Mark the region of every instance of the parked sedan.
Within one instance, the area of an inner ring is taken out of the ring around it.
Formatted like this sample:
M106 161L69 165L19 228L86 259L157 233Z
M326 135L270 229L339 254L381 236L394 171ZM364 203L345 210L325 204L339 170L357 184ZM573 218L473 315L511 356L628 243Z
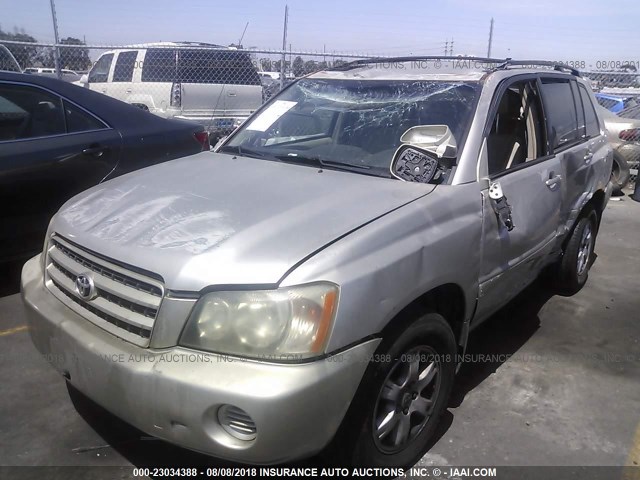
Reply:
M614 148L613 166L611 179L614 187L614 192L618 193L627 186L630 178L630 168L637 169L640 158L640 120L623 116L619 116L603 107L599 106L598 109L604 121L609 142Z
M67 199L88 188L113 177L154 164L193 154L209 148L208 136L201 126L185 121L163 119L137 108L106 96L56 79L32 75L0 72L0 205L0 263L22 258L40 249L49 219Z

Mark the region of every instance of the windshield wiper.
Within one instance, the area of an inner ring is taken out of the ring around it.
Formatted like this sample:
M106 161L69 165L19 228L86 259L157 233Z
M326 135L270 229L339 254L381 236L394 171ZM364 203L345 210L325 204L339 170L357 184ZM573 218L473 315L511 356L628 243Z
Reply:
M279 161L280 159L278 157L256 150L246 148L247 147L236 146L225 146L220 149L218 153L223 153L236 154L249 157Z
M287 155L276 155L276 158L286 162L299 163L308 165L312 165L320 167L327 167L351 171L358 170L368 170L372 168L367 165L359 165L323 159L316 156L293 155L289 154Z

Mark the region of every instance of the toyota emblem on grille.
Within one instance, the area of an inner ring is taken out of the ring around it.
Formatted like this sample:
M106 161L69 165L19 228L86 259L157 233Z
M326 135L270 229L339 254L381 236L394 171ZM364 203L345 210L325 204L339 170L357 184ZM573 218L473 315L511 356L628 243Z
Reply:
M95 287L92 277L86 273L78 275L75 281L75 288L77 292L83 299L90 300L96 296Z

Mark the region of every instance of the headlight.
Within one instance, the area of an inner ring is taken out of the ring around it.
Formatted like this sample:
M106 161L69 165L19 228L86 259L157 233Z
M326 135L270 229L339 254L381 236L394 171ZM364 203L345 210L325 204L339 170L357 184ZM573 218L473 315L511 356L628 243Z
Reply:
M204 295L197 303L181 336L180 344L192 348L269 360L290 360L314 357L324 352L336 312L338 295L338 286L327 283L317 283L308 285L261 291L237 291L215 292Z

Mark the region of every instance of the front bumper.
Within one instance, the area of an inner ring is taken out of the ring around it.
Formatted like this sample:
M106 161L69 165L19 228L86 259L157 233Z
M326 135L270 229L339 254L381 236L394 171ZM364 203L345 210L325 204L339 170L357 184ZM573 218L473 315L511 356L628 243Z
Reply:
M44 286L39 256L28 261L23 268L21 286L32 340L36 347L79 390L112 413L145 432L175 444L215 456L243 463L258 464L280 463L315 454L328 444L336 432L361 380L369 360L380 340L367 341L338 355L309 363L297 364L277 364L244 360L177 347L162 349L144 349L124 341L89 322L59 301ZM252 417L257 427L257 437L249 441L238 440L226 432L218 421L218 410L225 403L242 409Z

